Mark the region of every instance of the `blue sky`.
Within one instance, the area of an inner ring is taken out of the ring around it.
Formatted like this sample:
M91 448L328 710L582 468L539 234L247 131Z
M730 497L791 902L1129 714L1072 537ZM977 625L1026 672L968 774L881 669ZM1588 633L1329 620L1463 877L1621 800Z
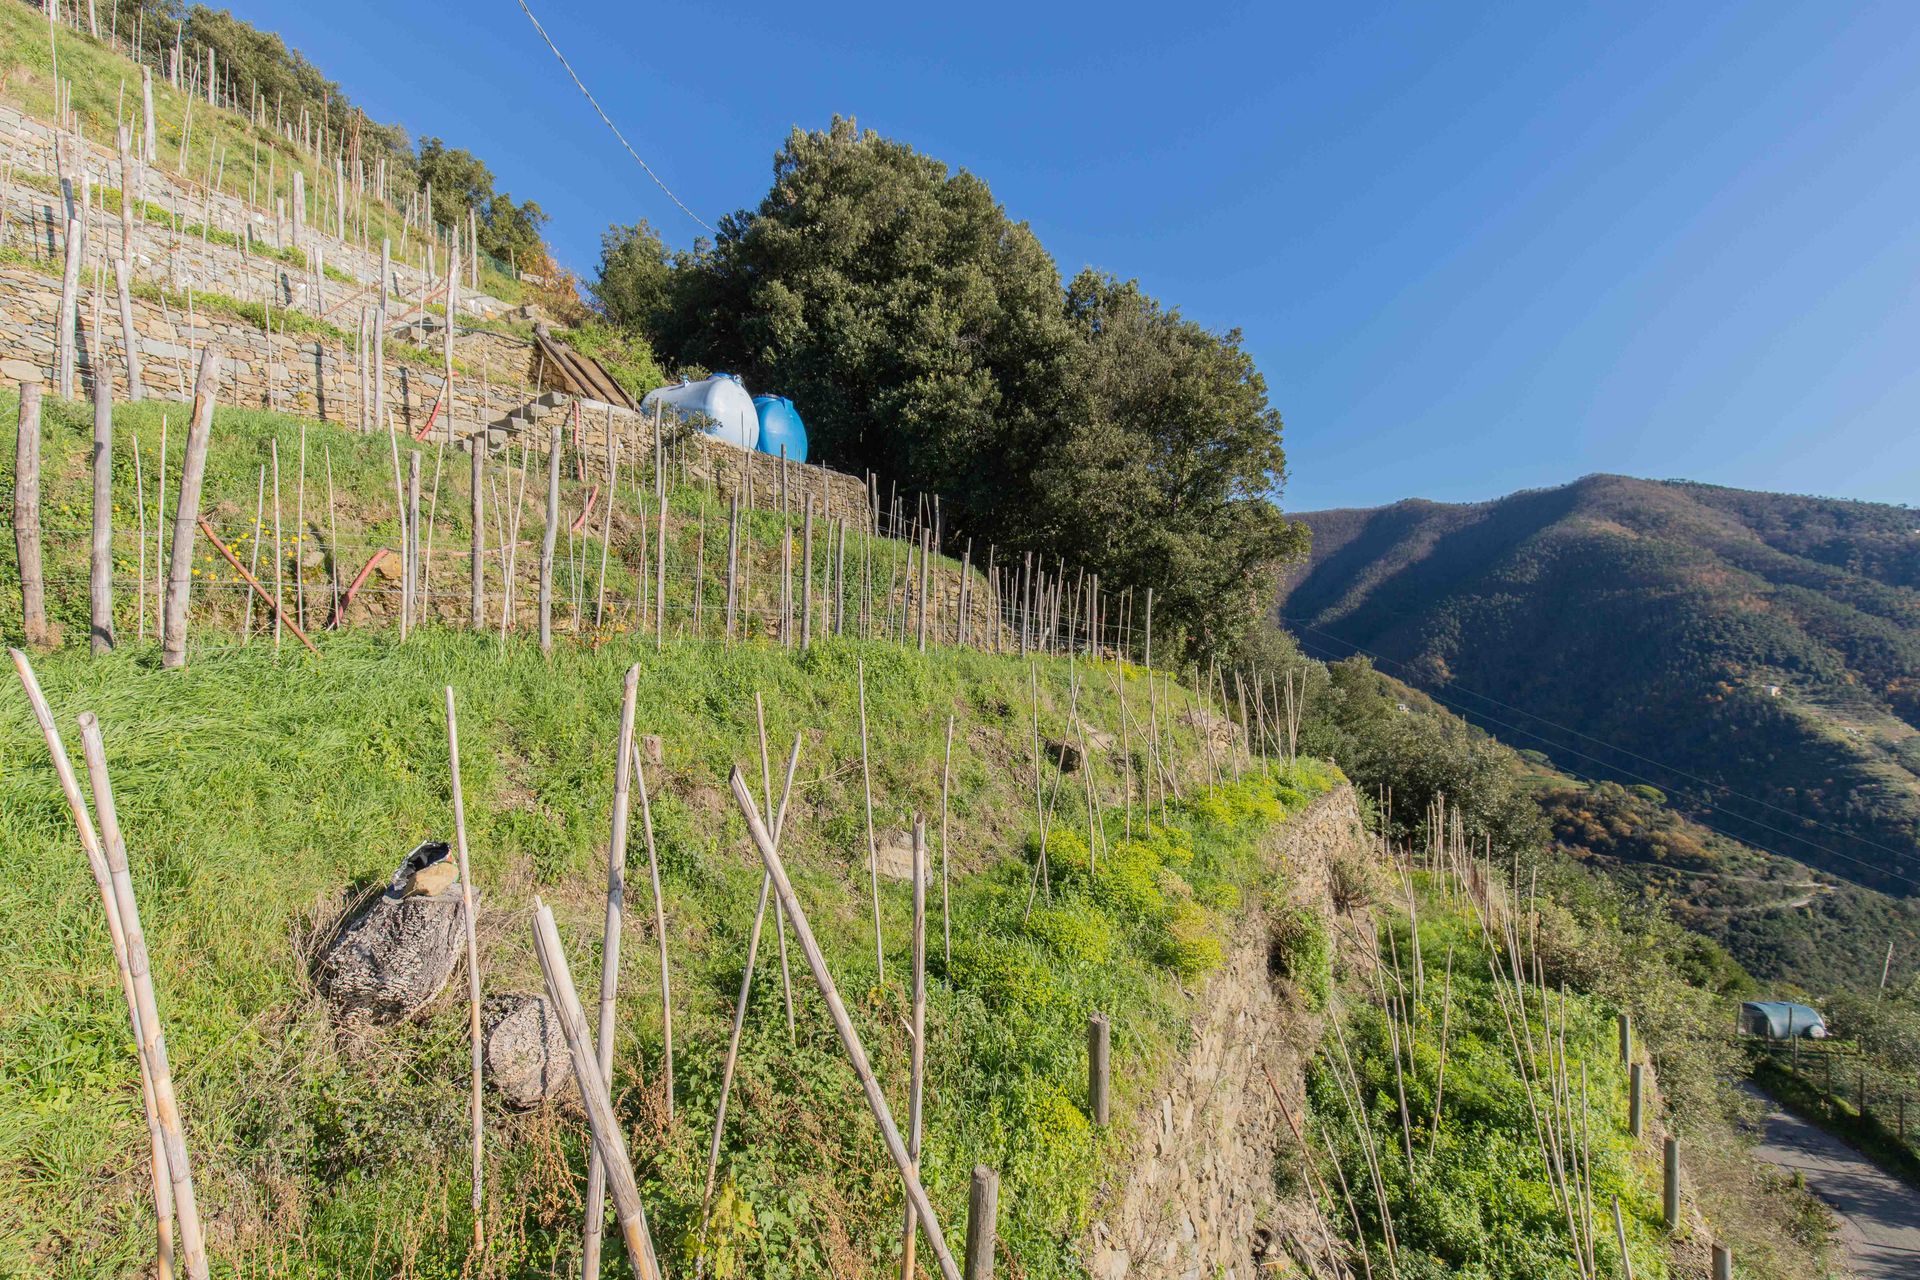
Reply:
M528 1L643 157L707 221L760 200L785 133L844 114L985 178L1014 217L1029 221L1068 276L1085 264L1130 277L1210 328L1240 328L1287 423L1289 509L1378 504L1409 496L1472 501L1601 470L1898 502L1920 501L1920 13L1911 3L1025 5L622 5L590 0ZM562 261L589 272L605 226L645 217L678 245L700 233L622 152L510 0L432 7L340 0L323 5L236 0L236 13L282 33L373 113L480 153L506 189L542 202Z

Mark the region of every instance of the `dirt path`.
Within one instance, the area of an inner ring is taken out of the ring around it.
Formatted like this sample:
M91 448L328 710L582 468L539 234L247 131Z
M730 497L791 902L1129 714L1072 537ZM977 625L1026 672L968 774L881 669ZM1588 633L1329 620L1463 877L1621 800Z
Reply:
M1803 1174L1809 1190L1834 1209L1840 1220L1840 1238L1852 1271L1863 1280L1892 1280L1920 1275L1920 1192L1881 1170L1853 1148L1806 1121L1789 1114L1751 1085L1746 1088L1768 1108L1763 1137L1753 1154L1781 1168Z

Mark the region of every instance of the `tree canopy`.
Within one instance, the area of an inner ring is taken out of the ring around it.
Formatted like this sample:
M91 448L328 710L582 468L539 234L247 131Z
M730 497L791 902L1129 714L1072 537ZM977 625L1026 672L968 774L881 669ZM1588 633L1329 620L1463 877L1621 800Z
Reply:
M1013 220L981 179L837 117L827 130L795 130L775 158L772 188L756 209L723 218L716 241L670 258L645 224L608 231L594 300L612 321L645 326L669 362L739 373L753 388L791 396L802 409L816 454L846 470L872 470L911 493L939 493L953 534L1010 553L1033 552L1099 573L1106 588L1155 587L1157 634L1198 654L1219 651L1259 612L1271 566L1304 550L1305 533L1285 521L1271 500L1285 474L1280 418L1237 333L1215 334L1148 297L1137 283L1085 272L1069 287L1027 224Z

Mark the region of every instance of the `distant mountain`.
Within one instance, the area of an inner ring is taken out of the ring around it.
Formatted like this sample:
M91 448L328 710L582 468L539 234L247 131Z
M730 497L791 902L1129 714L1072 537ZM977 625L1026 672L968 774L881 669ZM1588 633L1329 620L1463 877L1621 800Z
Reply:
M1308 513L1313 554L1281 583L1279 615L1310 654L1333 659L1361 651L1518 748L1542 751L1559 768L1581 776L1655 785L1714 830L1892 894L1920 895L1920 511L1894 506L1601 475L1471 506L1412 500L1377 509Z

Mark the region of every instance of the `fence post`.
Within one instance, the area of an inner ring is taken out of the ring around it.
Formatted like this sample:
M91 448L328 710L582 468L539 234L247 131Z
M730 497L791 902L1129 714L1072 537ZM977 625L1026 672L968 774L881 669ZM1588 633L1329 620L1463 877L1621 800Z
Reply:
M90 552L90 612L91 652L98 656L114 646L111 543L112 525L112 430L111 371L97 361L94 370L94 409L91 464L92 478L92 534Z
M1679 1225L1679 1152L1677 1139L1671 1135L1665 1139L1664 1151L1663 1205L1665 1226L1669 1232L1676 1231Z
M1089 1017L1089 1095L1090 1109L1094 1123L1102 1128L1109 1123L1110 1022L1104 1014L1096 1012Z
M1629 1119L1629 1135L1637 1140L1643 1134L1643 1064L1633 1063L1629 1066L1630 1078Z
M550 428L546 516L539 567L538 602L539 645L543 654L552 653L552 609L554 560L560 508L560 463L562 443L562 431L558 421Z
M1630 1065L1632 1061L1632 1026L1630 1014L1623 1011L1617 1016L1620 1060L1623 1065Z
M1724 1245L1715 1243L1711 1251L1713 1280L1732 1280L1732 1260L1730 1250Z
M187 626L194 538L219 378L219 354L211 344L203 350L194 390L193 407L183 457L170 553L168 557L162 633L162 666L169 670L186 666Z
M992 1280L996 1231L998 1179L996 1171L984 1165L976 1165L972 1173L965 1255L964 1280Z

